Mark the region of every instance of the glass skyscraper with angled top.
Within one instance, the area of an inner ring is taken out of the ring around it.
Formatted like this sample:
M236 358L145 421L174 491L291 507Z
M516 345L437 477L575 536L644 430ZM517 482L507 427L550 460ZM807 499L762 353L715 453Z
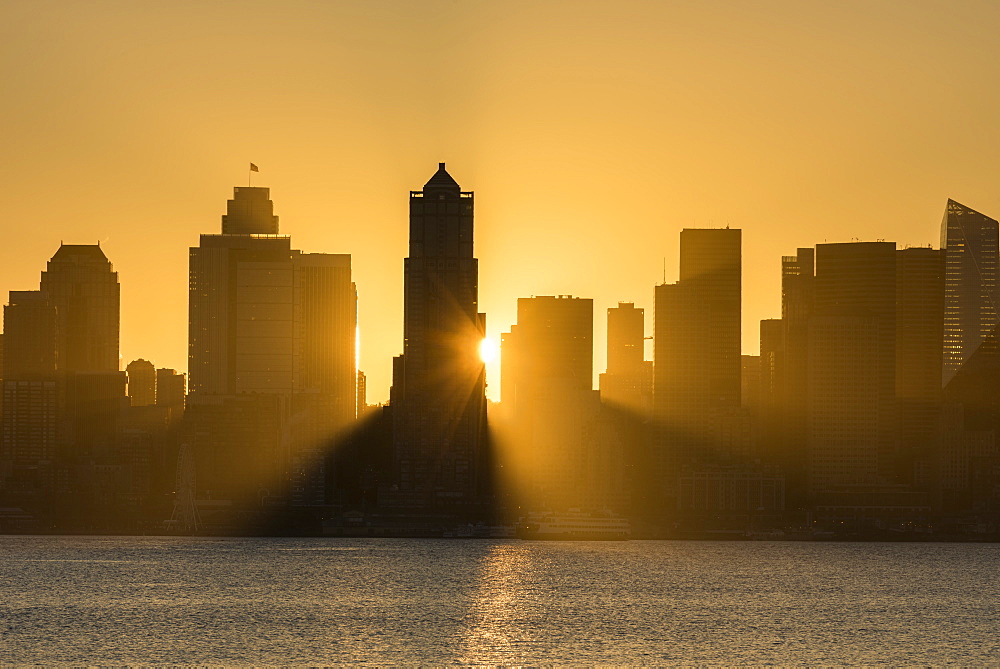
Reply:
M410 192L409 256L404 261L404 331L403 354L395 359L391 396L396 497L399 504L459 513L475 511L489 485L484 439L486 410L484 365L479 356L479 346L485 334L485 314L478 312L478 262L473 253L474 193L463 191L441 162L437 171L420 191Z
M998 324L997 296L998 242L998 222L968 207L949 199L946 208L941 231L941 247L945 253L945 309L943 363L943 378L945 385Z

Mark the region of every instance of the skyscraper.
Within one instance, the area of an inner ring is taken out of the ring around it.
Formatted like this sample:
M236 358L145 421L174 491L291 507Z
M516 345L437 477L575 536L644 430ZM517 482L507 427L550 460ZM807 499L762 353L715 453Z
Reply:
M740 403L741 307L741 229L683 229L680 236L680 277L678 283L658 286L656 290L654 350L654 403L656 415L662 420L680 419L715 409L738 407Z
M61 245L41 274L40 289L56 309L57 331L58 369L67 372L119 372L119 338L120 288L117 275L99 245Z
M991 333L998 324L997 309L998 225L997 221L954 201L948 199L941 229L941 246L945 254L945 301L943 363L943 383L947 383L964 362L976 349L981 341Z
M515 415L534 410L544 413L551 401L561 394L593 391L593 300L561 295L557 296L542 296L518 299L518 321L504 337L500 360L505 365L501 401L512 407Z
M61 245L42 272L39 291L12 291L4 311L5 327L3 445L0 453L12 475L7 489L21 489L29 499L45 498L48 503L84 508L102 496L94 473L99 465L115 464L114 450L120 435L120 415L126 401L124 373L118 371L119 318L120 292L117 275L99 245Z
M857 242L816 245L815 304L808 332L808 429L810 484L814 491L828 486L879 483L893 472L895 463L896 299L897 275L895 242Z
M514 464L523 496L518 503L531 509L586 507L595 508L615 506L624 492L621 480L621 459L610 444L603 443L599 437L600 397L593 387L593 300L563 295L518 298L518 321L503 338L501 353L502 369L502 404L512 423L512 444L508 450L514 454Z
M8 304L4 306L3 427L1 456L13 473L20 468L22 477L37 474L40 461L50 461L57 456L59 405L59 386L57 382L56 313L45 294L37 291L10 291ZM37 481L25 481L25 486L39 485Z
M481 501L489 484L484 441L486 411L484 366L477 353L485 332L485 315L478 311L478 262L473 253L473 192L464 192L442 164L421 191L410 192L409 256L404 260L404 331L403 354L395 359L391 394L397 490L410 496L408 503L456 510Z
M291 248L290 237L280 235L268 188L237 187L222 219L222 234L202 234L199 246L190 250L189 321L189 421L193 442L198 449L199 485L223 481L215 490L216 496L255 496L263 488L274 494L290 481L292 502L322 503L322 449L356 417L356 289L351 280L351 257L346 254L307 254ZM269 427L254 434L245 433L237 416L251 414L257 404L260 412L276 414L260 418ZM253 460L257 478L233 476L230 464L234 458Z
M654 347L654 416L657 427L656 439L663 479L669 490L681 463L687 460L725 458L750 449L745 441L750 427L739 412L741 389L741 229L683 229L680 236L680 278L676 283L657 286L655 292Z
M644 311L634 307L633 303L619 303L618 307L607 309L607 371L599 376L601 400L642 415L648 414L652 407L652 362L644 360Z
M782 318L761 321L762 399L760 422L760 442L764 459L769 463L779 465L786 479L788 496L793 507L800 507L804 502L807 486L808 423L808 341L809 325L814 309L815 285L815 250L811 248L798 248L795 255L781 257Z
M190 249L189 392L195 397L247 393L286 394L312 392L338 396L337 412L341 419L353 418L355 399L356 288L351 281L351 260L348 254L308 254L292 249L289 236L280 236L267 188L237 187L223 218L223 234L202 234L199 247Z
M931 248L909 248L897 251L896 375L895 390L900 451L897 459L895 476L900 482L925 484L933 474L942 392L942 349L941 344L943 333L945 273L944 251Z

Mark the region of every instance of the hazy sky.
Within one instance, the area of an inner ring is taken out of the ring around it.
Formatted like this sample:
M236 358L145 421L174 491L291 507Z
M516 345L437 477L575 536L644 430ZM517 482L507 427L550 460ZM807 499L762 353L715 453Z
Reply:
M475 191L481 305L493 339L516 320L516 297L562 293L595 300L595 371L604 371L606 309L624 300L645 308L650 332L654 284L677 279L678 232L684 227L741 227L744 231L744 352L757 352L759 319L780 316L780 256L816 242L884 239L915 245L937 244L939 225L948 196L994 217L1000 215L997 162L1000 141L1000 2L710 2L474 2L470 1L344 2L57 2L0 0L0 180L4 196L0 291L37 288L39 273L60 243L102 243L122 284L122 358L146 357L157 365L186 369L187 255L201 233L220 232L220 218L235 185L245 184L250 160L261 167L253 185L270 186L282 230L303 251L351 253L360 300L361 367L369 376L369 403L387 399L392 357L402 348L402 260L407 252L407 191L420 188L443 160L464 189ZM498 367L489 369L490 396L499 395Z

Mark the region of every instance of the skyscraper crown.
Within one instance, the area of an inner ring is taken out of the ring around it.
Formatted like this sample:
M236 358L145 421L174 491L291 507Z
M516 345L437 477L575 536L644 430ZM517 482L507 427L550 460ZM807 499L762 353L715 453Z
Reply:
M90 245L70 244L61 244L59 248L52 258L53 261L61 261L80 256L95 260L104 261L108 260L99 244Z
M440 163L437 171L423 187L423 191L436 190L444 190L460 192L461 188L451 175L445 170L445 163Z
M234 199L227 201L227 212L222 218L222 234L279 234L278 217L273 214L273 203L269 196L269 189L264 187L248 187L234 187Z

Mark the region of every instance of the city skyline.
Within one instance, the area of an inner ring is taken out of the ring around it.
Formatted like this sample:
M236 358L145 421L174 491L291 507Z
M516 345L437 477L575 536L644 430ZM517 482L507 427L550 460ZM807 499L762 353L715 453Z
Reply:
M86 0L0 0L0 184L4 185L0 373L0 664L44 666L637 665L999 666L994 558L1000 539L1000 119L1000 0Z
M500 402L500 370L501 366L500 351L501 330L509 329L516 321L501 327L493 325L486 332L488 340L495 352L495 359L486 361L487 373L487 395L490 400ZM760 339L757 325L760 321L779 317L781 313L780 304L776 314L763 315L760 319L744 313L741 322L742 355L758 355L760 351ZM605 371L607 362L606 351L601 350L607 343L606 328L595 327L599 321L595 325L593 383L594 390L599 387L599 375ZM945 206L945 224L947 223L949 211L957 207L987 221L994 220L987 214L948 197ZM652 320L644 324L647 342L644 353L644 360L653 360L652 341L653 329ZM119 355L120 371L124 371L130 361L144 358L140 345L135 354L127 355L121 351ZM778 276L779 284L781 273L781 258L793 249L780 248L775 250L774 274ZM696 228L683 227L674 232L682 232L686 230L724 230L731 229L735 232L745 233L746 231L736 226ZM906 245L894 240L888 240L900 250L915 248L941 248L930 242L919 245ZM385 397L368 395L368 404L379 404L388 402L389 386L385 390ZM365 330L359 320L358 327L358 341L360 350L364 350L366 341ZM624 303L641 304L643 300L623 297L606 307L611 308ZM671 283L667 269L671 263L671 259L665 257L663 261L663 270L666 283ZM340 254L333 254L324 250L317 250L317 255L340 255L348 258L352 255L349 249ZM648 288L649 295L654 295L657 286L666 285L656 279ZM851 243L875 241L862 237L832 243ZM244 190L268 192L268 187L255 186ZM60 241L60 248L65 247L86 246L86 244L65 243ZM379 360L373 360L373 356L366 356L376 370L380 365ZM371 375L361 362L358 366L358 371L364 372L369 379ZM174 367L185 373L190 372L187 365L178 365ZM680 262L676 260L673 264L677 269L674 276L680 277ZM524 297L546 296L539 293L531 293L530 295L514 297L515 301ZM649 299L647 308L652 312L655 305L655 299ZM164 364L160 359L150 355L153 362L158 365ZM595 317L599 316L599 310L604 306L595 304ZM286 239L292 235L283 230L280 236ZM937 234L941 234L942 224L938 223ZM818 242L814 241L811 245L815 246L830 241ZM504 311L503 305L498 305L497 311ZM746 292L742 291L741 297L746 300ZM103 249L99 240L95 246ZM362 302L359 298L359 312L362 308ZM235 186L235 190L239 193L241 186ZM224 221L228 216L222 213L221 217ZM125 339L124 325L121 337ZM19 290L9 286L6 290ZM371 382L367 381L367 387L371 389ZM776 293L780 301L780 289ZM391 372L388 379L391 386ZM274 205L269 199L269 207ZM126 305L122 304L122 309L124 312ZM269 234L262 229L262 234ZM276 221L280 216L274 215ZM228 206L232 206L231 199ZM391 355L389 364L391 368ZM189 360L185 355L185 361Z
M500 331L516 323L516 321L504 326L492 326L486 333L491 347L495 350L494 359L487 360L487 397L496 402L500 401ZM741 332L742 353L746 355L758 355L760 342L757 325L760 321L780 316L780 304L776 314L765 315L761 318L744 313L741 323ZM607 345L606 331L595 328L594 353L593 388L598 389L599 375L605 371L607 362L606 351L600 350ZM947 197L946 202L946 213L955 206L987 220L992 220L988 215ZM123 352L118 356L122 372L130 360L142 359L143 353L141 345L137 345L136 353L127 355ZM645 334L648 341L644 355L646 360L652 360L653 354L651 341L653 333L652 321L645 323ZM379 404L388 402L389 386L384 391L385 397L368 395L368 404ZM609 304L607 308L612 308L624 303L641 304L641 299L623 297ZM722 227L692 228L680 228L677 233L687 229L696 230L717 230L730 229L741 232L747 232L732 225ZM938 248L932 243L917 245L905 245L897 241L893 241L900 250L914 248ZM781 274L780 257L792 249L775 249L778 258L774 272L778 277L779 283ZM364 327L358 322L358 341L360 350L364 350L366 341ZM664 257L663 262L663 276L670 282L667 269L671 259ZM658 280L649 286L648 292L653 296L656 286L663 284ZM370 355L366 357L376 370L381 364ZM358 371L364 372L369 379L371 375L362 362L358 366ZM861 238L854 238L848 242L843 240L838 243L849 243L863 241L872 241ZM185 364L174 366L185 373L190 371ZM648 309L652 312L656 300L651 298L648 302ZM255 186L250 190L270 191L268 187ZM680 262L673 262L677 269L675 277L680 275ZM161 364L160 358L150 356L157 365ZM348 257L353 255L346 249L341 255ZM603 305L599 306L595 303L595 316ZM529 297L544 296L540 293L531 293ZM71 243L66 244L60 241L60 246L75 246ZM329 252L320 250L319 254L331 255ZM498 306L497 311L506 311L502 306ZM515 301L527 296L514 297ZM359 311L363 308L359 299ZM103 249L99 240L96 245ZM388 379L391 386L391 371ZM282 237L291 236L283 232ZM780 290L775 294L780 298ZM391 355L388 363L391 368ZM234 187L239 192L240 186ZM371 388L371 381L366 384ZM820 242L813 242L814 246ZM123 339L125 334L123 325ZM742 297L746 298L745 291ZM227 218L223 213L222 218Z
M479 193L480 300L493 340L515 322L517 296L570 294L593 298L597 315L625 300L651 313L655 283L677 279L678 229L733 226L744 230L743 353L756 353L756 321L780 314L778 257L799 247L854 238L936 246L942 206L949 197L991 217L1000 210L991 164L1000 146L994 122L998 94L982 83L996 80L1000 63L992 37L1000 23L1000 9L980 4L762 3L752 8L723 3L630 3L615 9L595 3L385 3L371 10L356 3L291 3L276 13L257 3L131 8L104 1L82 7L60 3L5 3L1 9L11 68L1 74L11 103L0 115L10 141L0 176L8 189L8 249L0 278L7 289L29 290L55 243L101 243L122 277L122 356L186 371L186 329L169 321L186 310L186 250L217 217L250 160L261 167L253 184L270 187L284 228L303 249L353 255L362 335L361 359L372 403L387 399L392 357L400 352L406 192L422 181L429 166L445 160L461 184ZM604 369L604 328L596 328L595 373ZM489 396L498 397L497 366L488 370Z

